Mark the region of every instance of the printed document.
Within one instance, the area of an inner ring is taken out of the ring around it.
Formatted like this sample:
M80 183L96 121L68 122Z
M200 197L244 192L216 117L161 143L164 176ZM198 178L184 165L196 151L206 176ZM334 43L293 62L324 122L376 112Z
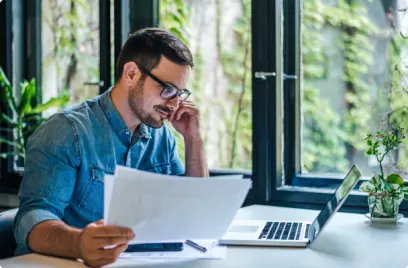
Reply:
M174 176L146 172L119 166L114 176L105 176L105 203L104 216L105 224L123 226L131 228L136 235L135 239L129 243L140 243L156 241L173 241L189 239L194 240L218 240L226 231L245 199L251 185L251 180L242 179L242 175L212 177L208 178L201 178Z

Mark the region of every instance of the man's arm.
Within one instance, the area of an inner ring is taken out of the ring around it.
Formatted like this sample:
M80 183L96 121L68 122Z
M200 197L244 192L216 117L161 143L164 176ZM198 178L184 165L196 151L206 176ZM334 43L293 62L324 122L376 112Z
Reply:
M61 220L64 216L65 208L69 205L77 178L77 170L81 159L78 133L69 119L63 115L56 114L43 123L33 134L28 141L26 157L25 174L19 191L20 207L15 219L14 232L17 244L17 255L26 254L33 251L39 253L50 255L73 258L81 258L90 266L100 266L112 263L127 246L127 242L134 237L133 232L127 228L103 225L103 221L89 224L82 230L68 226ZM107 249L103 247L112 245L116 247Z
M200 115L199 110L192 101L184 101L179 104L178 109L172 112L169 118L169 120L177 131L182 134L185 144L185 161L186 171L185 175L195 177L209 177L209 173L205 154L203 142L200 131Z
M69 226L61 221L55 220L51 220L40 223L34 227L28 238L28 245L33 251L48 255L67 257L77 259L83 259L87 265L98 267L112 263L119 257L120 253L124 251L128 245L128 241L135 237L131 229L113 226L104 226L102 220L88 225L84 230L77 229ZM117 245L112 248L105 248L105 246Z
M202 138L200 137L196 138L185 138L185 149L186 175L193 177L209 177L209 173L207 164L205 154Z
M17 244L17 255L30 253L32 250L28 245L29 235L31 235L31 231L41 223L48 221L59 221L63 218L65 209L71 201L72 194L75 188L77 167L80 162L80 154L76 136L73 126L66 116L62 114L55 114L38 127L28 140L27 144L25 170L24 176L19 190L20 206L14 222L14 233Z
M81 258L78 245L79 245L79 238L81 233L80 229L73 228L58 220L49 220L40 223L33 228L28 238L28 246L35 252L44 253L42 254L51 255L72 258Z

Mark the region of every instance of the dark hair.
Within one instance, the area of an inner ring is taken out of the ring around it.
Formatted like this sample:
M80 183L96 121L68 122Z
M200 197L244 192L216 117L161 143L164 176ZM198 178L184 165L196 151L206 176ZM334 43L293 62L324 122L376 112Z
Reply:
M180 65L188 65L192 67L194 66L192 55L188 47L177 38L176 36L169 32L158 28L145 28L140 30L139 30L130 35L123 47L119 55L116 67L116 82L120 79L123 73L124 65L129 62L133 61L141 65L149 71L156 67L159 63L161 56L165 56L169 60Z

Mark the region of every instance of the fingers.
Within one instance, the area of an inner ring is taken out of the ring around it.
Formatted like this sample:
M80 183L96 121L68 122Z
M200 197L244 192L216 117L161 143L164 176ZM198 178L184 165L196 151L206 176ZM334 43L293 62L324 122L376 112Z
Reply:
M128 245L128 243L124 243L124 244L117 245L117 246L113 248L105 249L103 251L103 258L108 259L114 258L116 259L120 254L121 253L127 249Z
M81 258L90 266L95 267L99 267L113 262L118 258L119 254L127 248L128 241L134 238L135 236L133 232L130 228L115 226L103 225L103 219L94 223L89 224L82 232L80 238L80 243L79 245ZM104 246L111 246L117 245L114 247L105 249Z
M181 102L181 106L182 105L186 104L191 106L195 106L195 103L193 101L187 100L185 100Z
M112 263L116 261L121 253L127 249L128 245L127 243L119 245L117 247L108 249L100 249L93 259L89 259L85 261L86 264L92 267L101 267Z
M134 235L133 231L129 228L114 226L98 226L98 228L94 228L93 233L92 232L93 237L129 237L133 238L135 236Z
M181 106L169 116L169 121L173 121L174 119L179 120L180 120L181 116L185 113L191 116L193 116L199 114L199 112L198 108L193 105L186 104L186 105Z
M127 249L128 245L127 242L126 244L122 244L117 246L117 247L109 249L104 249L103 252L103 257L101 260L106 262L106 264L115 262L121 253Z
M195 103L194 102L189 100L186 100L181 102L179 108L176 110L171 112L168 118L168 119L170 122L174 120L174 119L179 120L180 120L182 114L186 112L188 112L189 115L194 115L198 113L199 111L196 107Z
M116 247L107 249L101 248L93 251L92 254L88 254L87 258L85 260L86 264L87 264L92 267L99 267L115 262L121 253L127 249L128 245L128 242L117 245Z
M131 237L124 236L120 237L98 237L94 239L95 246L98 248L102 248L106 246L112 245L116 245L128 243L128 241L132 240L135 237Z
M173 120L175 113L176 115L177 110L175 110L171 112L168 118L169 121L171 122Z
M199 112L199 111L195 106L191 106L187 104L188 105L184 105L178 109L172 119L180 120L181 116L185 113L191 116L197 115Z

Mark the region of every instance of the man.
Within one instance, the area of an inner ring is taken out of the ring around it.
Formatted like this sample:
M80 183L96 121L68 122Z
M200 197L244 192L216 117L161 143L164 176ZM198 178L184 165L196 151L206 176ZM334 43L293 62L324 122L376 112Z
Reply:
M135 237L131 229L114 226L104 226L103 221L103 174L113 174L116 166L121 165L157 173L203 177L209 176L199 126L199 111L192 101L186 100L190 93L185 87L190 73L190 68L194 66L191 53L187 47L172 34L160 29L142 29L130 36L121 51L117 64L118 80L114 87L93 100L87 101L78 106L53 115L42 124L29 139L27 146L25 173L19 193L20 201L20 208L15 220L14 231L17 243L16 256L32 252L72 258L82 258L89 266L101 266L114 262L120 253L127 248L127 242ZM184 138L186 159L185 172L177 152L175 138L163 122L166 118ZM113 248L104 248L109 245L117 245Z

